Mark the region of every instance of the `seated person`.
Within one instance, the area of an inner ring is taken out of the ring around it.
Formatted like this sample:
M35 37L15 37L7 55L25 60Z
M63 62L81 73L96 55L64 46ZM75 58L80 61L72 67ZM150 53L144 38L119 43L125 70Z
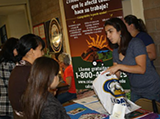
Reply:
M71 59L70 61L70 56L68 54L64 53L63 53L59 55L58 58L60 66L61 72L61 76L63 79L65 83L69 85L69 90L67 92L59 94L58 96L57 94L57 98L62 104L70 100L77 98L75 85L75 81L73 72L73 68L71 64L70 63Z

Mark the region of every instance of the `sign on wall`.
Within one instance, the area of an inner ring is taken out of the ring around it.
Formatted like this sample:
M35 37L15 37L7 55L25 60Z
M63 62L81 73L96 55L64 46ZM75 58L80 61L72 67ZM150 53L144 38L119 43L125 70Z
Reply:
M46 40L45 31L44 23L43 23L33 26L33 32L34 34L39 36L44 40L46 48L47 48L48 45Z
M93 81L101 71L105 70L107 67L112 66L112 50L109 46L106 37L104 28L104 24L106 20L112 17L115 17L122 18L122 5L121 0L63 0L64 7L66 20L68 36L70 46L70 50L71 54L73 67L74 71L75 80L77 89L88 89L92 88L92 83Z
M42 23L33 27L33 32L34 34L39 36L43 39L45 39L45 33L44 24Z

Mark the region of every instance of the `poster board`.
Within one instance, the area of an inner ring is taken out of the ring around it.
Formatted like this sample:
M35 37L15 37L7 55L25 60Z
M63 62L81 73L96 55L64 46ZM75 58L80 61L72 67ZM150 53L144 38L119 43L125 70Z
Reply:
M71 54L74 73L76 86L77 89L92 89L92 83L93 81L97 76L100 72L113 65L112 60L112 50L109 46L106 37L104 26L105 21L110 18L113 17L123 18L122 5L122 1L120 0L82 0L84 1L78 0L63 0L64 9L67 28L68 37L69 41L70 50Z

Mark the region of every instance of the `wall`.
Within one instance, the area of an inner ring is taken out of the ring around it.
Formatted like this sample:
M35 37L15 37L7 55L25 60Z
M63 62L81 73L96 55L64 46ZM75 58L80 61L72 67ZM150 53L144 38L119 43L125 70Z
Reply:
M53 18L59 18L61 23L61 17L59 4L59 0L29 0L30 9L32 22L33 26L43 22L45 22L52 19Z
M156 69L160 75L160 0L143 0L144 14L145 19L147 28L149 33L152 37L153 38L156 45L157 51L157 58L154 62Z
M145 22L143 10L143 1L141 0L122 0L123 14L125 16L131 14L135 15L139 18L140 18Z
M131 2L132 8L131 6L132 10L132 14L138 16L136 17L141 18L145 23L144 15L143 10L144 12L143 5L143 1L141 0L130 0Z
M122 2L123 12L124 17L125 16L132 13L132 10L131 7L132 9L131 2L130 0L123 0ZM127 7L126 8L126 6L127 6Z
M29 29L28 24L26 18L25 12L23 11L9 15L8 16L8 30L10 31L8 35L8 37L15 37L19 38L23 35L27 33L29 33Z
M26 3L27 0L0 0L0 4L1 2L0 6L5 6L9 4L12 5L18 4L22 4Z
M51 20L53 18L58 18L60 22L61 27L63 25L62 30L64 31L63 34L63 51L69 53L69 45L67 37L68 38L69 37L65 34L68 33L63 30L65 30L65 26L62 24L66 21L62 20L63 18L64 20L64 14L61 14L61 12L60 8L62 8L63 10L62 0L44 0L46 1L42 0L29 0L30 11L31 13L32 22L33 26L37 25L44 22Z
M30 26L32 26L30 16L30 11L27 9L29 8L28 5L28 0L0 0L0 27L4 25L6 25L8 39L10 37L16 37L18 38L27 33L30 33L32 31L32 27Z
M23 35L30 32L29 26L28 23L26 16L25 11L20 11L22 12L18 12L7 15L1 16L0 23L0 27L3 27L1 26L6 25L7 32L7 36L8 38L13 37L19 38Z

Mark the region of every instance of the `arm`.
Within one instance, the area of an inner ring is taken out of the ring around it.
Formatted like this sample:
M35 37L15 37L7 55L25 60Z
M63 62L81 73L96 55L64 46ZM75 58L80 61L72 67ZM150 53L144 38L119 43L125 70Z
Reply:
M153 44L151 44L147 46L146 47L146 51L147 49L148 56L151 61L156 59L156 57L157 57L155 44L151 43Z
M109 71L111 74L116 74L117 72L121 70L129 73L144 74L146 70L146 55L140 55L135 58L136 62L136 65L130 65L116 64L106 70L105 72Z
M118 71L114 74L116 74L117 78L120 78L120 71ZM113 66L115 65L116 67L117 63L116 64L114 61Z
M61 66L60 69L60 73L62 80L64 75L64 70Z
M103 74L107 72L110 72L110 73L110 74L114 74L118 77L116 78L120 78L120 71L115 68L115 72L116 73L111 73L111 72L114 72L114 67L116 67L118 64L115 62L114 62L112 67L108 68L107 70L102 73ZM116 72L116 70L117 70L117 71Z
M70 88L71 84L72 77L70 76L66 78L66 82L69 86Z

